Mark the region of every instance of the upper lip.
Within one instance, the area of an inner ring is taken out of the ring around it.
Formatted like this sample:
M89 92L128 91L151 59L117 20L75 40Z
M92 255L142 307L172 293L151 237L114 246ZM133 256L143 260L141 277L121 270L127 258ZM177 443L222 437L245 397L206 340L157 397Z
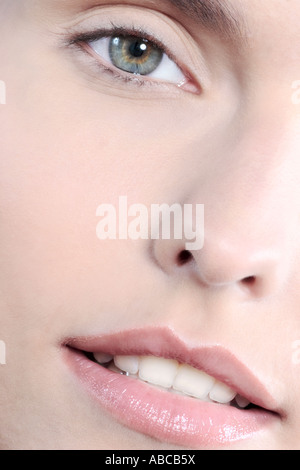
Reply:
M110 334L72 338L65 340L63 345L89 353L95 353L104 352L113 356L118 355L149 355L171 359L175 359L181 363L186 364L203 371L218 380L226 384L253 404L272 412L281 414L277 402L264 385L247 366L242 363L232 352L220 345L189 346L182 340L169 328L148 327L147 329L134 329Z

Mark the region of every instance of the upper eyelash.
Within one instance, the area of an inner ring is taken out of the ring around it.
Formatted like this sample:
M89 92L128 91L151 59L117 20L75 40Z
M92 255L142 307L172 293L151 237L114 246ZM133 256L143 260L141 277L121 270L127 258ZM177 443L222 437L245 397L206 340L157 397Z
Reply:
M115 25L111 21L111 27L101 29L97 29L91 32L83 33L78 33L72 36L69 41L69 45L75 45L80 46L80 44L87 44L94 41L115 35L127 35L134 36L145 39L152 43L161 50L182 70L182 68L174 56L162 42L145 31L141 28L131 27L124 27ZM120 79L124 79L127 81L133 81L137 82L137 76L131 77L131 74L126 72L123 74L116 72ZM145 82L147 77L146 76L140 79L141 83ZM106 71L110 70L108 68L103 66Z
M85 42L87 43L90 42L114 35L124 35L137 36L135 37L146 39L154 44L159 48L165 52L177 65L176 60L172 54L162 42L145 31L143 29L134 27L122 27L115 25L111 22L111 27L109 28L97 29L92 32L84 33L75 35L71 38L70 43L72 45Z

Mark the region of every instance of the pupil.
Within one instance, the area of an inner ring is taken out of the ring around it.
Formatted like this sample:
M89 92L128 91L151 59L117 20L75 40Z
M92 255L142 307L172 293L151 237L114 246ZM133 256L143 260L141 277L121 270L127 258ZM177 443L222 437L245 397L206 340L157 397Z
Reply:
M143 56L147 49L147 45L143 42L138 41L134 41L129 47L129 51L132 56L138 58Z

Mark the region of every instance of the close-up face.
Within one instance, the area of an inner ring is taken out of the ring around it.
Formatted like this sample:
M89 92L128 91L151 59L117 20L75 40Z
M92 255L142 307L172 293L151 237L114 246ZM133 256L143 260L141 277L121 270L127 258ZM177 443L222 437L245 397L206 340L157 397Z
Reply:
M0 415L0 449L300 449L300 407L298 399L300 383L300 159L300 0L0 0Z

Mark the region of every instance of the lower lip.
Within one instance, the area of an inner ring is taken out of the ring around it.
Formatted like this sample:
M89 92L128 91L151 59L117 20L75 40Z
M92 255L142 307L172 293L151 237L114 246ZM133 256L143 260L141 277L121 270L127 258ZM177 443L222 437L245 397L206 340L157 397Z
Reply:
M202 449L222 447L243 440L252 438L257 433L266 428L274 419L274 414L261 409L241 410L227 405L213 404L165 391L133 378L110 371L89 360L84 353L73 349L65 348L67 362L88 392L96 399L100 406L106 410L121 423L136 431L160 441L167 443L185 447Z

